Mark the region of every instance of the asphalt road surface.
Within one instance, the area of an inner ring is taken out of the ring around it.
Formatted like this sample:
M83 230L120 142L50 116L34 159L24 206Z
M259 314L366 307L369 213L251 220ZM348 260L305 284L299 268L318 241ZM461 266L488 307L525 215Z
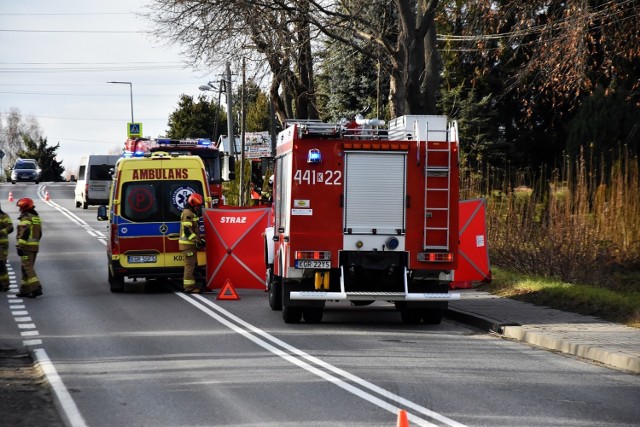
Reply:
M322 323L290 325L282 322L280 312L271 311L264 291L236 288L241 300L217 300L215 294L185 295L170 283L132 282L125 293L112 294L107 284L106 225L95 220L96 208L75 209L72 184L0 184L0 204L15 220L18 208L6 201L9 190L15 197L33 197L45 225L36 267L44 287L44 296L17 304L7 297L0 304L0 343L30 348L45 372L60 403L59 411L68 426L175 426L198 425L248 426L394 426L400 409L407 410L410 425L547 426L637 426L640 419L640 377L499 338L446 319L441 325L404 325L392 305L379 303L361 308L329 303ZM19 273L19 260L12 247L10 254L10 268ZM28 414L24 414L26 423L39 424ZM41 200L47 190L51 201Z

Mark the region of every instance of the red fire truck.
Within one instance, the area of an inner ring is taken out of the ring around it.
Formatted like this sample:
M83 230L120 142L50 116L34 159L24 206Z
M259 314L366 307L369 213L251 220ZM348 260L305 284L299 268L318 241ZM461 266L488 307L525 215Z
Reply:
M449 300L459 299L459 294L449 294L449 285L457 264L459 177L457 124L442 116L403 116L393 120L385 128L382 120L358 118L351 123L329 124L316 121L293 121L277 137L273 196L274 226L265 232L266 283L272 310L281 310L285 323L321 322L326 301L350 301L352 305L363 305L378 301L393 302L405 323L439 323Z
M223 204L222 189L222 182L235 179L234 165L235 161L234 157L221 151L208 139L178 139L160 138L154 139L144 138L126 139L124 151L124 157L140 157L149 152L165 152L176 155L183 154L198 155L202 160L206 168L209 189L214 205Z

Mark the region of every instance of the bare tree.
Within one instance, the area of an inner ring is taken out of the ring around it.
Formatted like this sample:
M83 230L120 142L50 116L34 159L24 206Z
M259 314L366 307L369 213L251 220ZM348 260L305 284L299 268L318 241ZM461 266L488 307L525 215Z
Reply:
M502 94L516 93L521 97L524 109L530 113L534 105L544 103L557 111L571 111L579 105L584 95L593 94L599 86L608 93L623 88L629 92L636 103L640 102L640 82L637 75L640 55L640 0L558 0L504 1L475 0L462 3L453 1L448 12L464 22L458 34L440 37L465 53L477 67L476 71L481 75L499 64L509 70Z
M370 0L343 0L327 1L305 0L309 5L308 16L312 25L327 37L380 62L389 74L390 86L389 109L392 116L407 114L436 114L436 102L440 81L440 72L441 62L436 43L435 13L439 0L395 0L391 2ZM272 0L284 9L292 10L298 7L298 1Z
M219 68L228 62L238 64L241 58L265 61L271 73L270 95L280 122L292 117L307 118L318 118L313 99L313 70L309 21L305 16L308 11L303 2L292 14L270 2L246 0L152 0L151 11L145 15L156 23L155 36L169 39L173 43L180 45L193 66Z
M18 109L14 108L7 113L0 113L0 146L6 155L2 160L2 165L5 170L3 175L5 175L8 168L12 166L15 161L18 157L18 153L25 148L24 143L24 137L36 139L41 137L41 131L38 123L36 119L30 116L24 117Z
M389 103L391 115L436 113L436 94L439 86L440 59L437 51L434 18L438 0L393 0L391 3L381 0L153 0L151 12L147 14L156 24L156 34L182 46L194 66L200 63L209 65L218 64L242 56L258 56L266 61L272 75L270 95L276 102L276 111L281 122L284 118L318 118L314 101L313 41L322 35L380 61L390 76L391 86Z

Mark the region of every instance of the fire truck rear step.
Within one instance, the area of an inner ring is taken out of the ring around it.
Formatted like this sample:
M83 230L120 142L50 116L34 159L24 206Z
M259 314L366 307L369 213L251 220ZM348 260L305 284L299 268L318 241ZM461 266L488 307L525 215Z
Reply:
M416 293L390 292L333 292L311 291L292 291L290 294L290 300L333 300L337 301L354 300L371 300L394 301L452 301L461 299L459 293Z
M460 293L408 293L407 270L405 266L404 273L404 292L361 292L345 291L344 271L344 267L341 265L340 292L314 291L290 291L290 300L335 300L339 301L350 300L371 300L394 301L451 301L460 299Z

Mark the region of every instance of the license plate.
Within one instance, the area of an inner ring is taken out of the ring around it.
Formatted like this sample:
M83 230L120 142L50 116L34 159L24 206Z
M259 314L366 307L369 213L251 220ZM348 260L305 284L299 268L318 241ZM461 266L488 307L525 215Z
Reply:
M135 256L128 256L128 263L133 264L149 263L153 263L157 262L157 256L155 255L137 255Z
M331 269L331 264L330 260L295 260L295 268L301 269L305 268L322 269Z

